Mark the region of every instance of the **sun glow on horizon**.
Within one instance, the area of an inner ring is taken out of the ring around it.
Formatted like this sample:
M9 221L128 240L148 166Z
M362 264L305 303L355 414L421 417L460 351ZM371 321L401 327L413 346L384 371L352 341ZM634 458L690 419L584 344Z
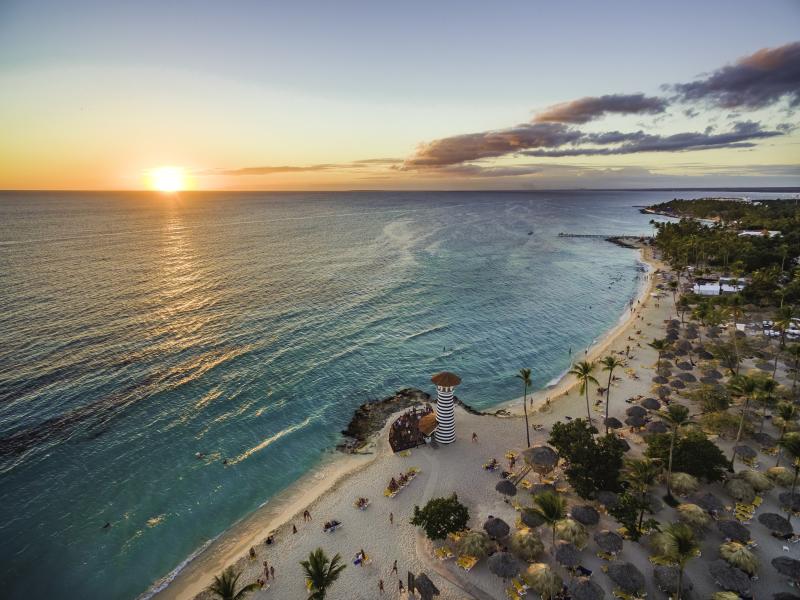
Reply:
M148 174L148 181L151 188L162 193L174 193L184 190L186 186L186 180L184 170L179 167L165 166L151 170Z

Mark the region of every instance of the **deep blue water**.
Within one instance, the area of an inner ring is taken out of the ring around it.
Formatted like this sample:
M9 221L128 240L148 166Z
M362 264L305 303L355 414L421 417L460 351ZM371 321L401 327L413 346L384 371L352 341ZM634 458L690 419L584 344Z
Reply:
M361 402L413 385L431 391L430 374L446 368L462 376L459 397L483 408L520 395L514 372L529 365L540 388L568 368L568 348L582 349L619 319L638 284L636 253L599 240L558 239L559 231L594 233L649 233L648 218L632 207L671 198L666 192L584 192L487 193L185 194L175 199L151 194L0 193L0 587L5 598L136 598L203 544L315 466Z

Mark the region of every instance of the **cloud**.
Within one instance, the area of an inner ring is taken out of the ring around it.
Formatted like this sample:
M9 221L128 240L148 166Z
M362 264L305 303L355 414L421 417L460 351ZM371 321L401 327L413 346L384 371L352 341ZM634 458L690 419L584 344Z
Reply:
M564 123L583 124L597 119L611 113L620 114L657 114L662 113L667 109L668 101L663 98L649 96L639 93L637 94L615 94L596 97L587 97L555 105L536 115L533 120L538 123Z
M345 163L327 163L301 166L285 165L280 165L276 166L272 165L240 168L209 172L203 174L234 176L273 175L275 174L294 173L349 169L355 169L395 165L403 162L402 159L392 158L374 158L353 161Z
M559 123L538 123L534 124L522 124L512 128L460 135L444 138L420 145L415 154L404 162L401 168L407 169L453 165L481 159L497 157L520 152L527 149L545 147L556 147L580 139L582 133Z
M677 84L670 87L677 92L679 99L688 102L704 101L724 108L755 109L766 107L788 97L790 107L800 107L800 41L775 48L765 48L713 72L706 77L689 83Z
M547 150L534 150L522 152L527 156L546 157L589 156L631 154L647 152L678 152L702 150L716 148L749 148L755 146L752 140L763 139L783 135L781 131L765 130L757 123L749 121L736 123L731 131L714 135L709 127L703 132L686 132L665 136L646 133L642 131L627 133L620 132L594 133L584 135L580 143L593 146Z

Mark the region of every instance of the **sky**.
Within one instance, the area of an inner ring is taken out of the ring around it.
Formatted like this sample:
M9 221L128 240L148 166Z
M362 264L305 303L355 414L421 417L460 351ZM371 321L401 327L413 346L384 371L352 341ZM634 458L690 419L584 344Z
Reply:
M797 0L673 2L428 2L181 1L0 0L0 189L147 189L153 170L167 165L183 169L186 188L201 190L482 189L800 186L800 4Z

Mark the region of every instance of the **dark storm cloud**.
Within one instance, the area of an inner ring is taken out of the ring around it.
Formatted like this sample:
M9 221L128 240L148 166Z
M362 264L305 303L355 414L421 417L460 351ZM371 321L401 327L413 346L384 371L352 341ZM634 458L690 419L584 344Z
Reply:
M671 86L681 100L689 102L705 101L724 108L753 109L763 108L787 98L791 107L800 107L800 41L775 48L765 48L713 72L706 77L689 83L678 84Z
M666 110L668 103L667 99L656 97L650 97L640 94L615 94L596 97L586 97L552 106L534 117L534 122L542 123L547 122L582 124L598 119L608 114L657 114L662 113Z
M573 130L562 124L556 123L537 123L533 124L522 124L512 128L460 135L437 140L421 145L414 156L405 161L402 168L439 167L467 162L481 159L497 157L520 152L526 149L556 147L578 140L582 135L580 131Z
M579 144L588 144L592 147L581 146L549 150L533 150L522 153L529 156L547 157L588 156L632 154L646 152L678 152L720 148L747 148L755 146L752 140L763 139L783 135L781 131L765 130L757 123L749 121L737 123L731 131L715 134L709 129L703 132L686 132L667 136L648 134L642 131L628 133L612 132L597 134L586 134Z

